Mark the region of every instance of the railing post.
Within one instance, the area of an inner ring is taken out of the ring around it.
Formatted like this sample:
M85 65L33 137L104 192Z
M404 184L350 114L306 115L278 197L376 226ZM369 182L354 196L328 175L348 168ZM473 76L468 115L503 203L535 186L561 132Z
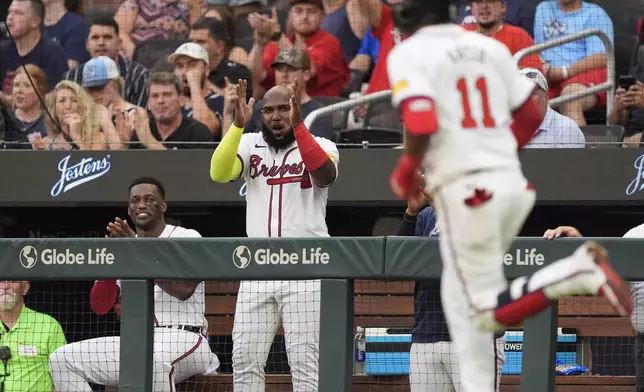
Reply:
M556 301L550 308L542 312L536 316L527 320L524 324L521 381L521 392L555 392L555 365L557 337L558 304Z
M350 392L352 387L353 357L352 352L354 303L353 294L353 280L328 279L321 281L320 332L319 383L318 388L319 392Z
M121 320L119 392L152 392L152 369L154 338L154 304L153 285L151 280L123 280L121 284L122 295Z

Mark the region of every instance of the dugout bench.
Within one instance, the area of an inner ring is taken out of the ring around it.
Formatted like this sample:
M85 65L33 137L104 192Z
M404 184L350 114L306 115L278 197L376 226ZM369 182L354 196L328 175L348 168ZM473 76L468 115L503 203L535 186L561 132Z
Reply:
M354 284L354 328L359 325L367 327L374 326L411 326L413 322L413 301L414 281L392 281L356 280ZM574 331L578 338L577 353L577 362L592 369L588 339L594 337L629 337L634 336L629 319L617 316L605 299L592 297L563 298L559 303L559 327ZM210 336L228 336L232 334L236 296L240 282L206 282L206 310ZM556 391L561 392L597 392L601 391L622 392L634 392L634 376L556 376ZM360 375L353 377L353 391L358 392L404 392L409 391L408 376L374 376ZM216 376L202 376L191 379L181 384L179 390L187 392L191 391L215 392L232 391L232 374L221 374ZM266 392L292 392L290 374L266 374ZM520 375L501 376L501 392L515 392L520 390ZM277 334L282 334L281 327Z

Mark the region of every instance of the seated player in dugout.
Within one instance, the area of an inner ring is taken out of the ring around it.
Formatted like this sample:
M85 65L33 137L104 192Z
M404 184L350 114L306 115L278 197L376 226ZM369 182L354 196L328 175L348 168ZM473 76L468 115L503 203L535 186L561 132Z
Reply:
M545 50L541 53L541 57L545 60L544 73L550 84L549 93L550 99L560 96L570 95L596 85L606 82L608 58L604 44L598 36L594 35ZM598 5L580 0L542 1L537 7L535 18L535 26L534 30L535 42L539 44L591 29L599 29L609 37L610 41L614 44L613 24L607 13ZM597 107L606 105L607 94L605 90L604 92L575 100L562 105L562 114L571 118L581 127L586 125L584 111Z
M30 290L30 281L0 281L0 346L9 347L11 356L3 373L9 374L2 379L3 387L8 391L53 392L53 384L49 369L48 362L49 355L59 348L67 343L61 325L51 316L37 312L27 307L24 303L24 298ZM27 253L24 258L36 257Z

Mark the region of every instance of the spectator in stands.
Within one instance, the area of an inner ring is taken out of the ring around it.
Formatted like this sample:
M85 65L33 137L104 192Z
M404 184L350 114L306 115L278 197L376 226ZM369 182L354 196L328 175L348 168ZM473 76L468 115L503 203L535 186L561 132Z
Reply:
M2 383L6 391L52 392L53 385L48 362L49 355L59 348L67 343L61 326L57 320L50 316L33 310L24 305L24 299L30 288L30 281L0 281L0 336L2 336L2 345L10 348L11 356L8 362L8 374L4 376ZM36 254L25 254L26 259L31 260L35 263Z
M359 5L359 12L362 18L357 20L355 23L371 25L372 29L372 35L380 42L380 50L378 56L381 59L386 59L393 46L402 41L402 35L399 30L395 27L391 8L380 0L357 0ZM369 85L365 93L368 94L390 89L387 71L387 61L378 61L375 65ZM354 30L360 28L354 26Z
M17 69L25 64L35 64L45 71L51 87L60 81L63 74L68 68L67 60L64 50L57 44L42 35L41 28L44 16L44 6L40 0L13 0L9 8L7 19L7 25L13 41L7 40L0 43L0 79L2 86L0 93L0 100L11 106L11 93L13 76Z
M126 101L121 95L122 87L124 80L120 75L118 66L110 57L104 56L100 56L92 59L86 63L83 72L82 86L87 90L92 97L95 103L106 108L118 136L121 141L127 141L131 140L133 134L132 130L125 126L125 113L140 107Z
M551 99L560 95L567 95L579 92L586 88L605 82L607 78L606 68L608 59L605 48L598 36L589 36L583 39L578 40L543 51L541 55L546 62L544 66L545 74L550 84L549 94ZM600 29L614 42L612 21L605 11L598 5L580 0L542 1L537 8L535 19L535 42L539 44L590 29ZM580 126L586 126L585 111L597 106L604 106L606 102L606 92L572 101L562 106L562 113L571 118Z
M264 6L268 5L268 0L207 0L208 5L213 6L224 6L229 8L232 15L234 19L241 15L261 11Z
M513 26L505 23L503 18L506 13L507 7L505 0L472 0L472 13L478 22L465 25L464 28L470 31L476 31L487 36L494 38L506 45L513 55L521 50L534 45L534 41L528 33L520 27ZM520 68L529 67L542 70L542 61L537 53L522 58Z
M633 74L638 82L632 86L627 90L621 87L617 88L614 101L613 106L608 118L608 123L612 125L620 125L624 126L624 142L623 147L640 147L642 140L642 133L644 130L644 84L641 82L644 81L644 69L641 65L637 65L634 70Z
M46 122L47 136L43 138L41 144L35 147L38 149L55 150L69 150L73 149L90 150L120 149L122 145L114 127L109 118L106 108L95 104L90 95L79 85L70 81L61 81L56 86L52 94L48 99L48 110L52 117L46 116Z
M41 139L47 135L45 125L45 116L42 105L41 100L48 91L48 83L46 74L42 69L32 64L27 64L24 68L20 67L14 75L13 84L13 110L11 110L11 116L15 124L19 125L19 131L25 135L31 144L39 144Z
M308 94L314 97L319 96L340 96L343 88L350 78L349 70L343 54L340 42L331 34L320 28L324 14L321 0L290 0L291 7L289 13L293 26L294 35L287 37L282 33L275 8L271 17L259 14L249 14L249 21L255 32L255 41L249 57L249 62L255 86L254 91L254 96L259 97L263 96L263 91L275 85L275 78L274 71L270 66L274 61L280 48L284 49L293 46L306 52L311 59L310 78L306 85Z
M367 26L350 22L361 17L359 13L358 5L355 1L343 0L322 0L323 8L325 15L321 25L322 29L328 32L337 38L341 44L347 65L353 60L361 46L361 42L367 30ZM359 30L354 30L354 27L359 27Z
M127 58L132 59L136 46L145 41L159 39L165 40L173 38L187 38L189 33L190 25L201 17L203 5L201 0L178 0L171 5L165 0L125 0L118 9L115 18L119 26L121 42L121 54Z
M225 85L225 76L233 83L237 83L241 79L251 80L252 76L250 70L244 65L235 62L229 59L226 54L226 44L229 40L228 34L225 23L213 18L202 18L193 24L190 34L191 42L201 45L207 53L209 58L208 79L214 84L216 92L223 96ZM252 96L252 86L249 82L248 97Z
M533 36L534 23L535 17L535 4L528 0L502 0L505 4L506 10L504 14L504 19L505 23L521 28L527 32L530 36ZM457 14L456 23L465 25L472 24L477 24L477 17L473 13L473 4L469 4L470 0L464 0L463 3L459 8Z
M89 54L85 43L88 36L89 27L86 21L78 14L67 10L65 4L65 0L42 0L45 7L44 29L46 37L59 44L64 50L67 56L68 65L70 70L76 68L79 64L89 60Z
M99 16L89 21L89 35L87 41L87 48L92 58L100 56L108 56L116 62L119 68L119 72L124 79L122 95L126 101L138 106L146 107L148 97L147 82L148 70L142 65L138 63L127 59L119 54L120 47L121 43L119 37L119 26L113 18L109 16ZM64 79L71 80L78 84L82 83L83 70L85 62L75 69L68 72L64 75Z
M230 11L225 6L209 6L204 14L204 18L214 18L225 24L227 40L225 41L224 52L225 56L229 58L229 60L243 65L248 67L248 53L244 48L235 45L235 21Z
M374 66L377 62L379 57L380 45L379 41L372 34L373 28L369 25L367 32L364 36L359 50L349 65L351 72L351 79L346 89L348 93L357 92L362 90L362 84L368 82Z
M185 43L178 48L167 60L175 66L174 72L181 84L183 92L181 96L182 111L187 117L191 117L207 126L211 133L216 136L220 136L221 128L220 118L223 111L223 96L218 94L215 90L215 86L208 80L209 68L209 56L203 47L195 43Z
M522 75L534 81L539 88L534 90L533 97L542 109L546 113L543 121L539 128L525 148L585 148L585 138L583 133L577 124L571 119L553 110L548 104L548 83L541 71L535 68L523 68L521 71Z
M414 322L411 330L412 342L410 351L409 384L411 392L460 391L460 374L456 348L452 344L441 300L441 286L440 279L416 281L414 289ZM408 200L406 209L402 220L394 235L398 236L437 237L440 233L436 212L431 205L433 196L423 187L418 195ZM494 364L497 376L495 390L499 391L501 371L505 360L504 346L506 339L504 333L497 333L489 348L489 362ZM475 334L481 331L470 331Z
M153 72L149 78L149 86L150 96L148 106L154 118L150 119L146 110L139 109L129 112L126 117L126 124L133 132L131 149L147 149L154 150L202 148L207 149L214 149L214 138L206 125L190 117L183 115L181 106L182 86L176 75L166 72ZM164 143L168 144L167 148Z
M280 52L271 66L274 70L276 85L293 88L296 79L305 82L310 78L309 74L311 66L311 61L308 55L304 52L293 47ZM323 137L332 141L336 141L332 126L332 116L327 116L315 122L310 131L314 136ZM306 90L305 83L302 83L301 93L300 91L302 115L305 119L311 112L324 106L321 102L308 95ZM251 122L247 128L251 132L261 132L263 125L263 115L270 114L262 108L260 101L255 106Z

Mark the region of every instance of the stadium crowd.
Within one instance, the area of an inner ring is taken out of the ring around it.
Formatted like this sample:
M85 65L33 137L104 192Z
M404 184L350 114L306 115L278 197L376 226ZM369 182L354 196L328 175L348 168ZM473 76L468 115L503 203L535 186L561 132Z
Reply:
M390 89L385 58L396 44L405 39L394 27L391 10L383 0L178 0L170 7L162 0L125 0L112 12L102 9L68 10L64 0L12 0L7 11L5 36L0 43L0 103L3 126L0 138L4 147L40 150L214 149L230 126L240 85L248 86L244 94L257 100L246 132L259 132L263 126L261 98L274 86L292 87L296 80L304 82L299 96L303 117L333 102ZM467 0L457 9L455 21L468 29L498 39L514 54L531 46L590 29L600 29L612 42L616 41L612 19L600 5L579 0ZM623 126L623 146L639 146L644 124L644 66L632 62L627 70L635 82L618 86L607 118L592 118L598 112L606 112L607 91L566 102L559 108L548 108L545 119L528 148L585 148L584 127L594 122ZM595 35L523 57L519 63L522 73L539 85L534 98L545 107L555 97L573 94L606 81L609 56L601 40ZM46 342L47 356L66 343L60 326L50 317L25 309L21 298L29 291L29 284L0 282L2 326L9 336L26 317L37 318L49 329L37 332ZM324 118L312 125L311 134L341 143L343 130L377 124L382 117L393 119L391 132L403 137L391 106L374 105L358 107L346 113L339 125L335 118ZM12 390L52 391L48 362L39 357L40 362L25 365L24 372L42 372L42 378L24 378L33 384ZM32 350L17 343L15 350Z
M319 108L341 100L389 89L385 59L394 45L404 39L394 27L390 7L381 0L285 0L257 1L181 0L166 8L161 0L124 0L120 5L68 10L64 0L13 0L7 12L5 37L0 46L0 79L2 83L0 99L7 113L5 141L17 142L14 148L52 149L207 148L221 139L227 83L235 84L242 79L249 80L247 95L256 98L255 116L258 120L263 94L274 85L290 86L296 78L306 81L301 99L305 116ZM600 29L615 43L613 21L600 5L579 0L542 1L522 0L464 0L456 15L457 23L503 42L513 54L531 46L590 29ZM605 117L607 91L570 101L550 110L530 147L551 148L573 148L585 146L583 128L590 123L624 126L624 146L638 145L644 125L641 118L644 100L640 81L617 88L611 112ZM519 64L542 87L544 106L549 98L573 94L606 81L608 56L600 37L591 36L524 57ZM342 143L343 130L384 124L393 131L401 129L397 116L388 105L375 104L344 112L343 116L319 120L312 133ZM640 79L640 68L633 62L626 71ZM134 130L133 125L146 121L150 127ZM258 131L260 121L254 121L248 132Z

